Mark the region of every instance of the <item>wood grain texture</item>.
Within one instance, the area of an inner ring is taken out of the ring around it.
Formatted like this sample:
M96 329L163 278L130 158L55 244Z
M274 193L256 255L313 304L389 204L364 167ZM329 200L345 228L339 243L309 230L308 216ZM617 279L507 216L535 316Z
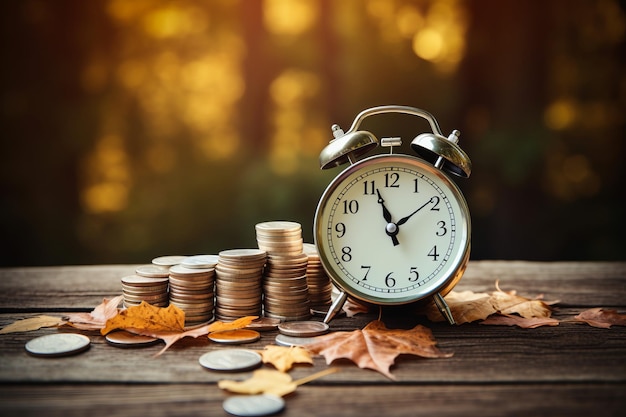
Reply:
M458 326L430 322L410 309L387 309L382 312L383 320L389 328L409 328L421 323L431 329L442 351L455 353L450 359L426 359L400 355L392 369L396 382L373 371L360 369L345 359L334 363L341 371L301 387L287 399L287 408L282 415L305 416L420 416L472 416L613 416L622 415L626 402L626 327L599 329L568 320L590 307L607 307L626 312L626 263L472 261L456 290L493 291L497 280L502 290L515 290L521 295L532 297L542 294L546 300L559 300L553 316L561 321L560 326L529 329L472 323ZM209 350L227 348L203 337L183 339L158 358L153 356L163 345L139 349L122 349L110 346L98 332L79 332L89 336L92 343L88 351L76 356L52 359L29 356L24 349L25 342L37 336L71 329L42 329L32 332L0 335L0 415L99 416L150 415L226 415L221 405L227 395L214 385L219 379L242 379L250 375L246 372L225 374L208 371L199 365L198 358ZM90 266L0 269L0 327L22 318L43 314L62 316L66 311L89 311L105 298L121 293L120 278L134 271L135 265ZM333 331L352 331L377 318L376 312L349 318L340 316L330 324ZM295 380L328 367L323 358L316 357L313 365L296 366L290 373ZM260 341L242 347L258 349L273 343L277 332L264 332Z

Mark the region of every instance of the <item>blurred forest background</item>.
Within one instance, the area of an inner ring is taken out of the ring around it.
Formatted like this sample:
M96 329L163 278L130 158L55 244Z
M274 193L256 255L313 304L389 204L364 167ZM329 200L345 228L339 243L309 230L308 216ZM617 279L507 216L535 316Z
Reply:
M290 220L302 223L305 240L312 242L313 216L324 187L341 169L319 170L318 154L332 137L330 127L335 122L346 130L360 111L373 106L400 103L432 112L446 135L456 128L461 131L460 145L472 159L473 171L470 179L455 179L467 197L473 220L472 259L581 260L625 260L624 164L626 131L626 3L618 0L205 0L5 0L1 1L2 61L0 68L0 110L1 142L0 266L105 263L144 263L159 255L216 253L220 250L256 246L254 224L269 220ZM368 118L362 127L380 136L402 136L406 154L413 137L430 130L427 122L413 116L383 115Z

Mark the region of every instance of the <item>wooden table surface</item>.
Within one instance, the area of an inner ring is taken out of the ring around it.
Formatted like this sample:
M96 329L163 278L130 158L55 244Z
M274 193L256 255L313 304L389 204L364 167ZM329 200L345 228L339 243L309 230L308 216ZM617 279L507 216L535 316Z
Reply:
M431 329L442 351L455 353L451 358L427 359L402 355L391 369L398 381L392 381L376 372L359 368L345 360L334 363L341 371L302 386L286 398L285 416L497 416L626 416L626 327L598 328L571 322L562 322L559 326L528 329L472 323L455 326L431 322L420 316L384 314L387 327L411 327L419 322ZM208 371L199 365L198 358L207 351L225 348L204 338L184 338L159 357L152 357L163 345L139 349L121 349L108 345L98 332L79 332L91 338L91 349L78 355L59 358L33 357L26 353L24 346L31 338L63 330L49 328L31 332L0 335L0 415L5 416L193 416L226 416L221 404L229 395L216 386L219 379L245 379L249 372L226 374ZM455 291L492 292L498 279L502 288L531 298L543 293L546 300L560 300L552 317L565 321L587 308L604 307L626 312L626 263L472 261ZM0 269L0 327L16 320L41 314L60 316L69 311L90 311L104 299L121 293L120 278L134 271L135 265L34 267ZM351 318L339 317L331 322L331 330L355 330L377 317L374 313ZM315 357L313 366L298 366L289 373L296 379L327 368L324 357ZM266 332L259 341L244 347L258 349L274 342L275 332Z

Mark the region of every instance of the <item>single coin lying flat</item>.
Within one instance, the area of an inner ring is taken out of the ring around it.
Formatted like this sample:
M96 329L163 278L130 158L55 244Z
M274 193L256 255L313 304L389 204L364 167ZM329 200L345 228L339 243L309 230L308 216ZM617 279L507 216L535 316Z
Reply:
M227 398L223 403L224 410L230 414L242 417L256 417L272 415L277 413L284 409L285 405L285 401L279 396L268 394L260 394L258 395L238 395Z
M90 345L90 339L86 336L80 334L70 333L59 333L55 334L51 334L35 338L26 343L25 348L32 355L44 357L56 357L73 355L84 351L88 349Z
M309 337L321 335L327 333L329 329L329 325L323 322L311 321L294 321L292 322L283 322L278 325L278 329L283 335L298 337Z
M221 349L208 352L202 355L199 359L199 364L210 370L231 372L240 371L245 371L253 369L259 366L262 362L262 358L260 354L252 350L244 349Z
M234 344L249 343L254 342L260 339L260 333L254 330L240 329L236 330L230 330L214 332L209 334L208 337L211 340L218 343L230 344Z
M139 347L144 347L151 346L158 343L159 339L153 337L135 334L123 330L121 331L117 331L107 334L105 338L108 343L113 346L122 348Z

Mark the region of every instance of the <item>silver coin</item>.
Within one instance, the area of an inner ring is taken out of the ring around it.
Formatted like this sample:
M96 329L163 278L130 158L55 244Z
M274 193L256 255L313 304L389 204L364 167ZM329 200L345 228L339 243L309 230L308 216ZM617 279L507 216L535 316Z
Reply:
M116 331L106 335L106 341L113 346L126 348L127 347L143 347L150 346L158 342L159 339L148 336L141 335L135 334L125 331Z
M213 268L217 265L219 257L218 255L196 255L188 257L182 261L182 265L188 268Z
M79 353L88 349L90 345L90 339L86 336L80 334L70 333L58 333L43 336L33 339L26 343L25 348L28 353L37 356L50 357L67 356Z
M258 417L271 415L279 412L285 408L285 401L279 396L268 394L260 394L258 395L240 395L227 398L223 403L224 410L230 414L242 417Z
M249 349L220 349L218 350L213 350L202 355L198 361L203 366L214 371L236 372L243 371L248 371L256 368L260 366L262 361L261 355L254 351Z
M210 351L204 354L199 358L199 364L206 368L217 371L227 371L231 372L240 371L245 371L257 368L262 362L262 358L260 354L252 350L244 349L222 349Z
M152 260L152 264L165 267L170 267L181 263L187 256L177 255L171 255L167 256L162 256L155 258Z
M280 346L285 346L289 347L294 346L304 346L311 343L317 341L317 337L299 337L289 336L282 334L278 334L275 338L276 344Z
M313 321L294 321L292 322L283 322L278 325L278 330L283 334L288 336L307 337L318 336L327 333L329 329L329 325L323 322Z

